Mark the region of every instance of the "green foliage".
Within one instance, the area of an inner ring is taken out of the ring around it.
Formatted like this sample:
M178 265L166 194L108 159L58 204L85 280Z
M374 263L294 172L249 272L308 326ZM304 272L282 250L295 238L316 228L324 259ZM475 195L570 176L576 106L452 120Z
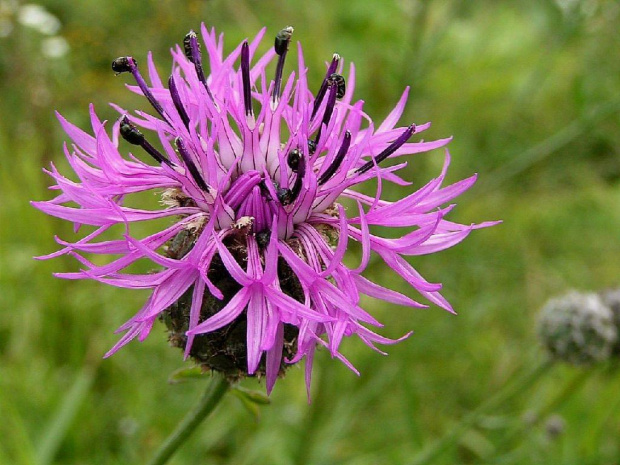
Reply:
M113 58L130 53L143 62L151 49L161 71L169 69L168 49L203 20L225 33L229 47L266 24L271 35L287 24L295 26L294 40L302 41L310 80L318 86L323 64L336 51L357 66L356 96L366 101L369 115L384 118L407 84L412 86L411 99L402 122L434 122L426 138L453 136L451 180L480 172L480 183L464 197L452 217L462 222L503 219L503 225L476 233L452 250L412 261L426 278L445 283L445 294L460 314L455 317L436 309L415 311L364 301L385 325L382 333L393 338L415 328L412 339L390 348L386 359L353 340L344 342L345 353L363 374L358 378L323 351L317 354L311 405L307 405L302 369L293 368L277 385L258 421L230 395L171 462L175 464L406 464L421 460L421 454L469 417L467 428L446 442L433 464L476 463L529 464L617 463L620 459L620 374L614 365L587 374L566 366L553 367L539 381L472 419L467 414L542 362L533 327L538 309L548 298L571 288L594 290L620 285L620 60L620 7L615 0L545 0L469 1L363 0L355 2L273 0L95 1L46 0L39 2L60 19L71 52L55 60L40 53L45 36L23 25L0 3L0 20L13 25L11 33L0 37L0 187L3 196L0 205L0 464L143 463L171 431L203 390L203 381L168 385L167 376L181 365L181 353L167 347L164 327L156 328L144 343L134 342L110 359L100 359L117 338L112 332L141 306L147 295L90 283L54 279L51 272L75 270L79 265L67 257L39 263L30 258L56 250L53 236L72 238L71 227L30 208L28 200L50 198L47 179L39 169L52 161L63 169L62 142L66 140L52 114L55 108L81 127L88 128L88 103L93 102L103 118L115 119L109 100L125 108L146 108L143 101L125 90L124 77L115 78L109 67ZM407 174L417 186L439 171L444 156L439 152L412 160ZM389 281L378 261L368 277L408 293L398 280ZM549 433L549 416L561 416L566 424L559 436ZM243 387L262 389L255 380L245 380ZM403 190L387 191L394 198Z

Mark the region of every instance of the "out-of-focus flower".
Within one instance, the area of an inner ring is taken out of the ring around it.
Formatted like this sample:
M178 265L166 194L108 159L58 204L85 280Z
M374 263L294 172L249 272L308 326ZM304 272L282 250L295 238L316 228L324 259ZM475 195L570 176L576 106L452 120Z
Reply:
M613 319L613 323L616 329L618 336L616 343L614 346L613 351L614 355L619 356L620 354L620 288L613 289L608 289L598 292L604 304L608 306L612 313Z
M438 177L394 203L380 198L385 182L408 186L396 173L407 165L401 158L445 146L450 139L408 142L411 138L427 129L430 123L395 127L404 110L408 91L379 126L363 110L363 101L352 101L356 70L351 63L345 82L342 59L334 54L316 94L311 93L301 46L297 46L298 70L282 78L293 28L284 28L276 37L274 47L259 57L257 52L264 30L252 41L243 41L228 57L223 55L223 38L203 25L202 32L210 73L206 76L197 35L190 31L182 45L173 50L174 68L165 86L149 54L147 66L150 85L145 81L134 57L120 57L112 63L116 73L130 72L138 84L129 89L148 98L156 116L138 111L133 115L116 106L122 117L113 125L110 135L91 107L93 137L59 116L60 122L74 144L64 152L79 181L71 181L53 167L47 172L56 182L57 198L32 204L46 213L94 229L74 244L57 238L63 249L44 258L70 254L85 267L79 272L57 274L66 279L91 279L122 288L153 290L143 309L118 329L125 333L107 355L111 355L134 338L144 340L159 317L169 326L171 342L204 367L219 371L233 379L246 375L265 375L269 392L287 363L294 363L305 357L308 388L315 348L321 346L356 371L338 349L344 337L355 335L368 345L396 343L368 329L383 326L359 305L362 295L404 306L425 307L407 296L370 281L363 276L373 252L427 300L451 312L451 306L440 293L441 285L426 281L403 257L434 253L459 243L474 229L494 224L462 225L444 219L455 206L450 202L474 184L476 176L445 186L444 182L450 159L446 151L444 167ZM137 209L127 203L135 193L160 190L163 207L155 210ZM169 227L140 239L132 235L132 222L170 218ZM125 269L144 257L161 268L150 274L130 274ZM142 148L156 163L145 163L136 155L123 156L121 139ZM361 263L351 268L342 261L351 241L361 245ZM368 180L376 181L376 194L371 197L352 189ZM117 240L100 240L101 235L117 224L126 232ZM118 255L116 259L104 265L89 260L87 255ZM267 79L267 66L275 60L275 77ZM373 227L393 228L385 238Z
M553 440L557 439L561 435L565 432L566 428L566 421L561 415L557 414L553 414L546 419L545 424L545 429L548 439Z
M64 56L68 53L70 48L68 42L64 38L59 36L46 38L42 41L41 48L43 55L49 58L60 58Z
M13 33L15 23L29 29L26 40L34 40L40 43L40 48L42 55L46 58L56 59L64 56L69 52L70 48L69 44L66 39L58 34L62 26L60 20L41 5L37 4L27 4L21 5L17 2L12 0L0 0L0 38L8 37ZM42 36L29 34L33 30Z
M612 311L602 300L599 295L592 293L586 294L572 291L564 296L549 300L542 309L538 323L538 330L541 341L552 357L574 364L589 364L603 361L609 358L618 337L617 330L614 325Z
M27 4L19 7L17 18L19 22L23 25L34 29L40 33L46 35L54 35L60 30L61 24L59 19L48 11L41 5L34 4Z

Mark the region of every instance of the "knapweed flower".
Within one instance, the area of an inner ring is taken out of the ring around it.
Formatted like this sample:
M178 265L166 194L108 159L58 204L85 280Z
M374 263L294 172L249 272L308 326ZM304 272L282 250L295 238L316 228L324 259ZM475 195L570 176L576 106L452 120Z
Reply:
M545 305L541 311L538 322L538 332L542 343L552 358L577 365L597 363L608 359L618 338L612 311L603 301L599 295L594 293L581 293L573 290L561 297L550 299Z
M57 274L66 279L90 279L118 287L153 290L144 307L118 330L125 333L107 355L111 355L134 338L145 339L159 317L170 330L170 341L203 366L234 379L246 375L264 375L269 392L286 365L305 358L308 387L315 348L321 346L356 371L338 349L344 337L355 335L368 345L395 343L368 328L382 325L359 305L362 295L404 306L425 307L407 296L370 281L363 276L373 252L427 300L452 312L440 291L441 285L426 281L403 257L428 254L454 246L474 229L494 224L462 225L443 219L455 206L449 203L475 183L475 176L444 187L449 155L439 176L396 202L381 199L382 186L387 182L408 186L396 173L407 165L401 157L443 147L451 139L409 142L430 124L396 127L406 104L408 90L379 126L363 111L363 101L352 101L356 70L351 63L346 82L341 57L334 55L315 94L311 92L301 46L297 46L297 71L284 78L283 71L293 30L290 26L277 33L274 46L260 57L256 55L264 30L251 41L244 41L228 57L223 55L223 38L201 26L207 58L203 57L197 35L191 31L172 52L174 67L165 86L149 54L147 62L149 85L133 57L114 59L113 71L132 74L137 84L129 89L147 98L155 113L129 112L115 106L121 115L110 131L91 108L92 136L58 116L73 145L64 151L78 181L67 179L52 165L48 172L60 193L54 200L33 203L45 213L95 229L74 243L56 239L65 248L44 258L70 254L83 265L82 271ZM162 208L150 211L127 206L134 193L160 191ZM169 217L168 227L142 239L132 234L132 223ZM158 266L158 272L131 275L126 268L145 257ZM353 269L342 261L351 242L361 244L361 260ZM126 232L117 240L102 240L99 236L117 224ZM376 194L371 197L352 188L369 180L376 181ZM89 255L119 255L104 265L89 260ZM374 231L374 227L397 228L385 238ZM124 155L128 143L140 147L137 154ZM274 79L267 78L270 62L276 61Z

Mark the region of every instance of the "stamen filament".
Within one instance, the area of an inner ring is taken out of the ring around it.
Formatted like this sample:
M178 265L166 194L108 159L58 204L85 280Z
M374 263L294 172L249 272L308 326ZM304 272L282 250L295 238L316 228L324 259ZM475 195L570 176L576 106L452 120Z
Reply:
M411 136L415 131L416 125L412 124L405 130L401 136L400 136L385 149L379 154L356 170L355 173L362 174L370 170L373 166L377 165L392 154L402 146Z

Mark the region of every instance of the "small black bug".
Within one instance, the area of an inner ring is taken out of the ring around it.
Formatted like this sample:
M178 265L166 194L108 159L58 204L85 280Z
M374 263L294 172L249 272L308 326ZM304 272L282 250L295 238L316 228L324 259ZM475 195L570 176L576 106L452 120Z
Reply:
M145 139L143 134L132 124L129 121L126 117L125 117L120 120L120 133L124 140L134 145L142 145Z
M119 74L126 72L131 72L130 61L130 57L119 57L112 61L112 70ZM134 59L134 64L138 65L137 63Z
M287 159L287 163L293 172L297 172L302 155L300 151L297 148L289 152Z
M263 249L269 244L271 236L271 231L267 230L265 230L256 234L255 237L259 248Z
M308 142L308 150L310 155L314 154L316 152L317 144L315 140L309 139Z
M288 50L288 46L293 32L293 27L289 26L279 31L275 38L274 48L277 55L281 56Z
M343 98L346 92L346 82L344 76L336 73L332 73L328 79L330 84L336 84L337 88L336 98L339 99Z
M289 205L294 199L293 198L292 190L287 188L278 188L277 191L277 196L280 203L283 206Z
M189 30L191 31L185 36L183 41L184 51L185 55L190 62L194 63L194 59L193 57L191 45L191 41L192 39L197 37L195 32L193 30ZM199 42L198 45L199 47Z

